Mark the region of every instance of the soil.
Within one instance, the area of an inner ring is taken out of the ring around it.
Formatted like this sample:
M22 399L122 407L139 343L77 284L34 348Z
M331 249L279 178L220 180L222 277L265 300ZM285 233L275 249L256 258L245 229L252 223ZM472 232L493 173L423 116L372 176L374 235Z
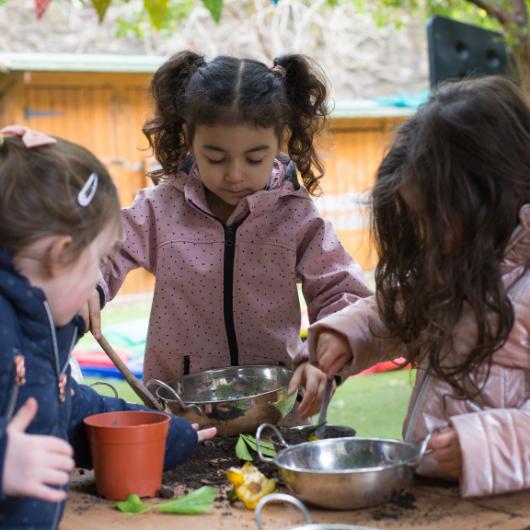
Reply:
M205 485L222 486L230 486L225 474L229 467L241 467L242 461L235 455L235 446L239 437L223 437L206 441L198 445L194 452L193 457L173 470L164 473L163 480L163 489L172 488L176 495L178 490L187 492ZM282 484L281 479L274 464L264 463L255 456L253 464L269 478L276 478Z
M215 504L216 508L220 508L223 515L230 514L228 492L233 488L226 477L226 471L231 467L240 467L244 463L235 455L235 447L239 437L219 437L204 442L198 445L194 452L193 457L173 470L164 473L162 484L157 496L166 499L181 496L205 485L216 486L220 492ZM416 510L416 498L412 493L405 491L396 491L389 502L370 510L373 520L399 519L412 510ZM254 457L253 464L269 478L275 478L281 490L288 491L279 473L277 468L274 464L261 462L256 454L250 451ZM86 478L79 484L72 484L73 488L93 496L91 501L107 502L96 494L94 481L87 483ZM291 445L307 441L308 433L282 430L285 440ZM340 434L333 431L331 427L326 432L327 437ZM85 472L90 476L94 472ZM86 473L80 470L80 474Z
M404 491L395 491L393 494L389 502L375 509L371 512L373 520L394 519L399 519L406 510L416 510L416 498L412 493Z
M212 485L218 487L221 495L217 498L218 506L225 508L229 504L227 493L231 488L226 476L226 470L230 467L240 467L242 462L235 454L235 446L239 437L223 437L206 441L197 447L192 458L174 470L165 473L163 479L163 485L159 494L165 498L185 494L192 490L205 485ZM371 513L374 520L393 519L400 519L406 512L416 509L416 498L412 493L405 491L396 491L389 502L372 510ZM275 464L261 462L256 454L253 463L256 467L269 478L276 478L281 489L286 488ZM284 436L289 444L301 443L307 440L307 433L292 432L283 432ZM328 429L327 436L333 437L334 432Z
M230 467L241 467L242 461L236 457L235 447L239 437L218 437L199 444L195 450L191 459L180 465L174 470L164 473L162 493L166 496L168 495L167 488L190 490L206 485L212 485L216 486L229 485L225 472ZM280 486L284 485L277 468L274 464L261 462L257 454L251 451L254 458L253 464L264 474L269 478L276 478ZM288 444L293 445L308 441L308 432L281 429L282 434ZM326 438L332 438L342 434L337 427L329 426L326 430Z

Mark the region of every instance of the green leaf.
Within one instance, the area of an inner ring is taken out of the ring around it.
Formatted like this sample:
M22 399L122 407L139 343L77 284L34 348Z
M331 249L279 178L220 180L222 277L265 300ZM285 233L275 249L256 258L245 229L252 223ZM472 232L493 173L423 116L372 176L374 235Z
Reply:
M135 514L142 513L147 511L151 508L144 504L141 500L139 496L135 494L129 494L125 501L116 502L116 506L120 511L131 514Z
M215 487L209 486L204 486L182 497L152 506L150 508L166 513L181 514L188 515L201 514L210 510L213 506L214 501L219 492Z
M169 13L168 0L144 0L144 7L148 14L155 29L160 30L165 23L168 17Z
M99 21L101 24L103 21L106 13L111 3L111 0L91 0L92 4L98 15Z
M261 440L260 443L261 452L266 456L275 456L276 452L274 444L271 442ZM243 437L248 446L252 449L257 452L257 441L255 437L251 435L242 434L240 437Z
M203 4L210 13L213 19L216 23L220 22L222 12L223 4L223 0L202 0Z
M252 461L253 459L248 449L247 444L243 436L244 435L240 435L237 442L235 449L236 456L241 460Z

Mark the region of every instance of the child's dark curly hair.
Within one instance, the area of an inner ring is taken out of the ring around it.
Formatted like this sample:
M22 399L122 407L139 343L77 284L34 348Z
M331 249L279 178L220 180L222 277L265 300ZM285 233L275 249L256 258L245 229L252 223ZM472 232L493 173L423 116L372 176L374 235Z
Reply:
M327 89L325 75L310 59L302 55L285 55L275 59L273 69L258 61L221 56L207 63L202 56L188 51L183 51L170 58L155 74L151 83L151 90L155 104L155 116L145 124L143 131L162 168L149 174L156 182L176 172L179 165L186 156L197 125L210 125L219 123L234 124L244 123L260 127L273 127L281 139L286 132L287 151L299 170L306 188L312 194L319 188L318 181L324 176L324 167L314 148L314 137L325 127L325 119L329 112L326 106ZM184 134L184 123L188 134Z

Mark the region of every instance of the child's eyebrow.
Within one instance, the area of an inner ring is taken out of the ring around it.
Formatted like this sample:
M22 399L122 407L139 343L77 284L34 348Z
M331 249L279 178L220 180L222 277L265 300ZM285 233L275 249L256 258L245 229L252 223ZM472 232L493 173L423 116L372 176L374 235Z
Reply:
M245 151L245 153L250 153L262 151L271 149L269 145L263 144L264 145L259 145L251 148ZM202 147L209 150L223 153L227 151L217 146L212 145L208 144L204 144Z

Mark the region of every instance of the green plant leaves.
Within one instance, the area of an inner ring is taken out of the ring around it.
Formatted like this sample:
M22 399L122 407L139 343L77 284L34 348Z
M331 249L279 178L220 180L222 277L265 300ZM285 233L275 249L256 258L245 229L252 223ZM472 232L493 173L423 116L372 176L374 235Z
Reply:
M160 30L163 26L168 17L169 13L169 9L168 0L144 0L144 8L149 15L151 21L153 26L156 30Z
M252 461L254 459L250 453L246 442L242 435L240 435L236 444L235 451L237 457L242 460L248 461Z
M249 448L256 452L257 452L257 441L255 437L247 434L240 434L235 450L236 456L242 460L250 461L254 460L249 450ZM277 454L273 442L263 441L260 441L260 446L262 454L266 456L273 457Z
M213 506L214 501L218 493L217 488L210 486L204 486L187 495L159 504L152 506L152 509L167 513L191 515L204 513L210 510Z
M223 4L223 0L202 0L203 4L210 13L213 19L216 23L220 22L222 12Z
M111 3L111 0L91 0L91 2L98 15L99 21L101 24L103 21L106 13Z
M187 495L168 501L153 505L148 505L142 502L138 495L130 493L125 501L117 502L116 506L120 511L131 514L137 514L146 512L150 510L157 510L165 513L187 515L195 515L204 513L212 509L215 498L218 494L217 488L210 486L203 486Z
M136 514L145 512L149 510L150 508L142 502L139 496L135 494L129 494L125 501L120 501L116 503L116 506L120 511L131 514Z

